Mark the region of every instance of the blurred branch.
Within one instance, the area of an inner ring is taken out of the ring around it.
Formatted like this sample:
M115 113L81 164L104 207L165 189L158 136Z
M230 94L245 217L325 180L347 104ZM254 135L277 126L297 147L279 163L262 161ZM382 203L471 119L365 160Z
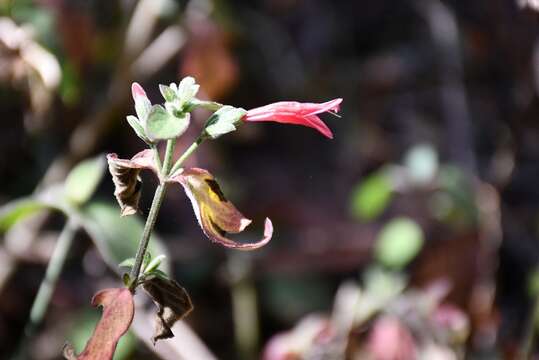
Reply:
M132 66L132 71L135 78L143 77L147 77L147 74L154 74L166 64L174 55L178 53L185 43L185 37L184 32L180 26L176 25L175 26L171 26L163 31L144 51L134 63Z
M246 257L241 254L234 254L228 257L227 265L229 285L232 301L232 308L236 346L239 357L246 360L256 358L256 356L259 340L259 332L258 305L257 294L253 279L251 275L253 267L251 258Z
M160 14L167 1L165 0L142 0L138 1L126 31L124 53L124 58L130 58L140 53L149 42L152 33L154 29Z
M479 234L480 246L478 251L476 269L477 273L470 301L470 309L475 322L475 335L473 340L476 346L485 347L494 346L496 329L491 319L493 311L496 286L495 280L497 265L497 254L502 238L499 197L496 189L477 178L477 161L474 151L472 132L471 119L464 82L463 57L461 50L460 35L457 21L452 10L438 0L421 0L419 4L419 11L424 17L428 25L437 50L437 57L439 65L439 75L441 82L440 96L441 100L441 112L447 127L448 150L452 161L467 171L470 181L474 183L476 198L475 202L479 212Z
M440 94L442 113L447 129L447 143L452 161L467 170L474 175L476 171L476 161L473 148L470 114L465 90L459 28L454 14L448 7L438 0L421 0L418 4L419 13L425 18L433 40L439 65L439 75L441 83Z
M29 319L25 327L24 332L14 357L14 359L22 359L26 358L26 353L28 349L28 342L34 334L37 328L42 322L57 284L57 282L78 227L74 220L69 219L61 232L52 255L48 264L44 278L41 283L40 287L32 305Z

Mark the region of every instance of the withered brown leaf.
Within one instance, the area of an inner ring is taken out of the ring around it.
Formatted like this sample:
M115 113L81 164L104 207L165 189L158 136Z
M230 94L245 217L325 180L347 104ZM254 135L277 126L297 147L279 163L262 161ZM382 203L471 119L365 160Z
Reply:
M142 183L140 179L139 174L142 169L150 169L156 172L154 162L154 156L151 150L145 150L135 155L131 160L123 159L119 159L117 155L113 153L107 155L109 170L112 176L115 187L114 194L121 208L121 215L123 216L135 214L137 212L139 199L141 194L141 187Z
M186 290L182 287L174 280L155 277L143 282L143 287L147 292L158 307L158 311L156 315L156 326L152 340L154 344L159 340L173 337L174 335L171 329L175 322L183 318L193 310L193 306L190 298Z
M236 209L236 208L230 201L226 199L214 177L206 170L198 168L188 168L179 173L171 178L171 181L180 183L183 187L192 204L197 219L204 233L209 239L226 247L242 250L253 250L261 247L267 244L271 239L273 232L273 227L270 219L266 218L263 238L260 241L252 243L239 243L226 237L226 233L240 233L252 222Z

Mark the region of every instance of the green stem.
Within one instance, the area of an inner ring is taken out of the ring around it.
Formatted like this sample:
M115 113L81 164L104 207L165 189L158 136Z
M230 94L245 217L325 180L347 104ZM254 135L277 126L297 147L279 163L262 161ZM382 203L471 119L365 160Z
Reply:
M196 141L191 144L182 155L176 162L172 168L172 169L169 174L173 174L178 171L183 163L198 147L205 139L203 136L199 136Z
M136 256L135 263L131 270L130 277L131 284L130 288L132 292L136 288L141 269L142 264L149 242L152 231L156 221L158 212L160 208L164 198L166 190L166 183L161 183L157 188L153 199L149 214L147 218Z
M152 145L151 147L154 153L154 157L158 172L160 175L162 171L162 165L161 163L159 151L157 146L156 145Z
M176 139L171 139L173 140L168 140L167 143L164 161L163 166L163 175L167 177L170 173L170 169L172 164L172 159L174 154L174 150L176 142Z
M161 181L155 192L151 207L148 215L136 255L135 262L130 274L130 282L131 280L130 290L133 291L137 286L143 260L148 247L152 231L155 225L157 219L158 213L165 196L167 184L164 179L169 175L172 161L176 139L172 140L168 140L167 143L164 161L161 172L162 176Z
M71 217L66 223L60 234L52 254L46 270L45 276L41 284L33 303L30 314L30 317L25 327L23 337L20 342L20 345L16 354L15 359L20 359L25 358L24 354L26 350L28 341L35 333L38 326L42 321L48 307L71 245L78 227L77 222Z
M211 111L216 111L225 105L212 101L207 101L196 99L195 99L191 102L196 106L198 106Z

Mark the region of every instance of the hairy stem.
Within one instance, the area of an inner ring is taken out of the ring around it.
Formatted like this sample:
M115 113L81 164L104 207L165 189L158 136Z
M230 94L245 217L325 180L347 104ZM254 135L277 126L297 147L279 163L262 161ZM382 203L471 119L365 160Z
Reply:
M145 225L136 256L135 263L131 270L130 277L131 284L130 288L133 292L137 285L138 278L140 274L142 264L149 242L153 228L157 219L158 212L160 208L164 198L166 190L166 183L162 182L156 189L150 210Z
M174 150L176 142L176 139L171 139L173 140L168 140L167 143L165 155L162 169L163 171L163 175L167 177L170 173L172 163L172 159L174 154Z
M37 328L43 319L50 302L60 274L64 265L66 258L78 227L77 222L70 217L64 226L59 236L46 270L45 276L40 286L32 306L29 320L25 326L23 338L22 338L16 355L13 359L21 359L25 358L25 351L27 343L34 334Z
M159 151L157 145L152 145L151 148L154 153L154 160L159 174L163 173L162 172L162 166Z
M171 140L168 140L167 143L164 161L162 168L162 172L161 181L155 192L151 207L147 218L137 252L133 268L131 269L130 278L131 283L130 288L132 292L136 288L141 269L142 264L151 236L152 231L155 225L157 219L158 213L165 196L167 183L163 178L167 177L170 171L175 144L175 139Z

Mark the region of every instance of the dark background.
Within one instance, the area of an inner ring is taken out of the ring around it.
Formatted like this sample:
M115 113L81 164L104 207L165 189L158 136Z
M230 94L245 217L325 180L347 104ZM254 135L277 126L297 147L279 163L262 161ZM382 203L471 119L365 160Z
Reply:
M237 132L205 145L188 163L210 170L220 181L226 195L254 221L252 236L259 236L264 216L272 218L276 230L273 241L260 251L240 255L205 241L182 191L170 190L156 227L168 248L176 279L191 292L196 311L186 320L219 358L237 359L230 296L234 283L227 269L237 260L259 297L260 345L277 332L291 328L300 317L312 311L330 311L337 286L345 279L359 279L361 272L373 262L371 249L380 229L393 217L406 215L422 226L426 241L418 257L402 271L410 275L410 286L422 286L438 278L451 279L453 286L448 299L461 307L471 320L472 331L466 351L511 356L522 341L531 317L533 298L529 285L538 262L539 168L539 53L537 13L512 1L343 1L299 0L233 1L165 1L159 13L145 12L130 45L126 29L133 18L134 1L0 0L1 15L34 28L34 39L56 57L62 76L56 85L44 89L18 52L1 43L0 57L0 203L6 203L63 179L74 164L87 157L114 151L126 159L145 147L125 122L125 115L134 113L130 93L131 81L141 82L152 102L161 102L157 84L173 82L192 74L202 87L199 96L248 109L281 100L324 101L342 96L341 118L323 117L336 138L328 140L309 128L269 123L244 125ZM465 184L454 189L465 205L456 208L457 220L440 219L432 214L429 198L436 189L432 184L397 191L381 214L366 222L350 211L354 190L363 180L388 164L402 164L406 153L418 144L428 144L443 165L458 169ZM4 266L17 265L0 286L0 356L11 353L19 337L63 218L53 215L42 222L31 247L16 252L7 241L0 244ZM66 336L67 323L88 306L90 297L105 281L120 282L104 265L83 231L75 242L35 347L40 359L51 359ZM152 53L144 71L132 65L159 35L171 27L182 30L184 42L175 39ZM198 133L208 113L196 112L190 130L178 141L178 155ZM145 175L141 213L146 216L156 180ZM107 173L94 197L113 203L113 185ZM147 358L149 352L139 343L130 358ZM155 21L146 32L143 21ZM39 103L39 91L44 91L46 99Z

